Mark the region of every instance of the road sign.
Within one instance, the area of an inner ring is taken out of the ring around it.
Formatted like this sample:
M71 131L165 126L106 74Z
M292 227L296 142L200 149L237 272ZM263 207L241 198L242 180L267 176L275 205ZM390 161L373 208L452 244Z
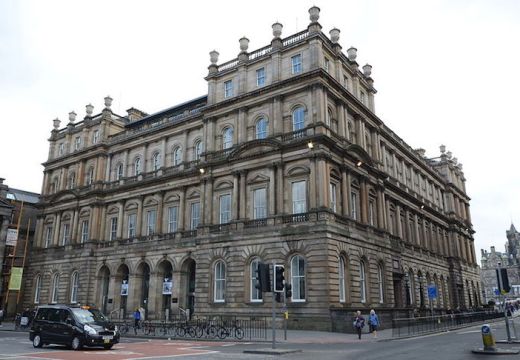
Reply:
M437 298L437 289L435 285L429 285L428 288L428 298L432 299Z
M495 295L500 295L500 290L499 289L495 289L494 291Z

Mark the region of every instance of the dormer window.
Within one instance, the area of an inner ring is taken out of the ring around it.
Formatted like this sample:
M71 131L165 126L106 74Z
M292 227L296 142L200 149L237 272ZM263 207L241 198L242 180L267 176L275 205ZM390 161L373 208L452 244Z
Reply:
M224 82L224 97L227 98L232 97L233 95L233 84L232 80L229 80Z

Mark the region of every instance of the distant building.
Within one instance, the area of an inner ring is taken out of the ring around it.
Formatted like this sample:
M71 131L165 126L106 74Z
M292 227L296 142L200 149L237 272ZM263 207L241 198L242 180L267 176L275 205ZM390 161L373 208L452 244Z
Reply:
M21 190L10 188L4 183L4 179L0 177L0 258L2 265L0 269L0 307L3 308L7 305L6 310L6 316L11 316L21 310L23 297L19 290L12 290L8 292L9 282L13 267L23 268L28 265L24 260L25 255L30 251L36 225L37 210L36 206L39 200L39 194ZM23 276L21 282L23 290ZM9 298L5 298L9 292Z
M76 122L77 113L71 112L65 128L57 118L49 139L49 156L44 165L43 193L35 246L25 300L28 305L51 302L94 303L112 316L130 317L133 308L142 307L149 319L163 319L183 308L196 316L217 315L270 316L272 296L263 296L255 288L255 272L260 262L284 264L286 282L292 284L292 297L288 301L290 327L336 330L350 329L352 311L376 309L388 325L393 316L405 316L416 311L429 313L428 286L435 284L439 293L432 305L437 314L451 308L470 308L480 304L480 281L475 253L469 203L462 166L443 145L437 158L427 158L422 150L414 150L375 114L375 92L370 65L358 66L355 47L342 51L337 28L325 35L319 22L319 8L312 7L309 27L282 39L282 24L274 23L272 43L249 53L247 37L240 39L240 52L235 59L218 64L218 52L211 51L206 95L149 115L132 107L124 117L111 111L112 98L106 97L104 109L94 114L92 105L86 105L86 116Z
M503 268L507 268L509 283L511 287L510 296L520 297L520 234L512 223L510 229L506 231L507 241L505 245L505 252L497 252L494 246L491 247L491 253L481 248L481 276L483 295L485 302L496 299L495 290L498 289L496 270L499 266Z

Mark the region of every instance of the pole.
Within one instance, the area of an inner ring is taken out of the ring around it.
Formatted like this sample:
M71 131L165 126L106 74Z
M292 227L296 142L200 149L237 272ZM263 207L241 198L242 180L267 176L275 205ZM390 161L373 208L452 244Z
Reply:
M24 271L26 256L27 248L29 240L29 233L30 229L31 219L29 218L27 226L26 237L25 242L24 253L22 263L22 272L23 270ZM21 288L18 292L17 297L16 306L17 308L19 303L21 292ZM22 273L22 280L23 278L23 272Z
M284 312L283 316L284 322L284 339L286 342L287 338L287 317L288 311L287 313L286 295L285 287L284 285L283 298L283 308Z
M504 293L503 295L503 302L504 316L506 325L507 341L510 342L512 341L510 331L508 318L507 314L506 297ZM501 264L502 263L498 262L498 279L500 292L502 295L502 291L504 290L502 277L501 270Z
M272 287L273 285L272 294L272 349L276 349L276 333L275 324L276 320L275 305L276 300L275 299L275 293L274 289L275 283L275 263L273 260L272 265Z

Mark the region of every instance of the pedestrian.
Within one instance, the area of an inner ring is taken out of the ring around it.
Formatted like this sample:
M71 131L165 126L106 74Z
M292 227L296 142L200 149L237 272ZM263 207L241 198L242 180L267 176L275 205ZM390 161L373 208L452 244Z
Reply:
M370 333L372 333L374 338L377 338L377 330L380 325L380 322L377 314L376 314L374 309L371 309L370 314L368 320L369 327Z
M134 329L139 329L139 326L141 318L141 311L140 313L139 308L136 308L133 315L134 319Z
M365 320L363 316L361 315L361 311L358 310L356 313L356 316L353 323L354 327L355 328L358 335L358 339L360 340L363 327L365 326Z

